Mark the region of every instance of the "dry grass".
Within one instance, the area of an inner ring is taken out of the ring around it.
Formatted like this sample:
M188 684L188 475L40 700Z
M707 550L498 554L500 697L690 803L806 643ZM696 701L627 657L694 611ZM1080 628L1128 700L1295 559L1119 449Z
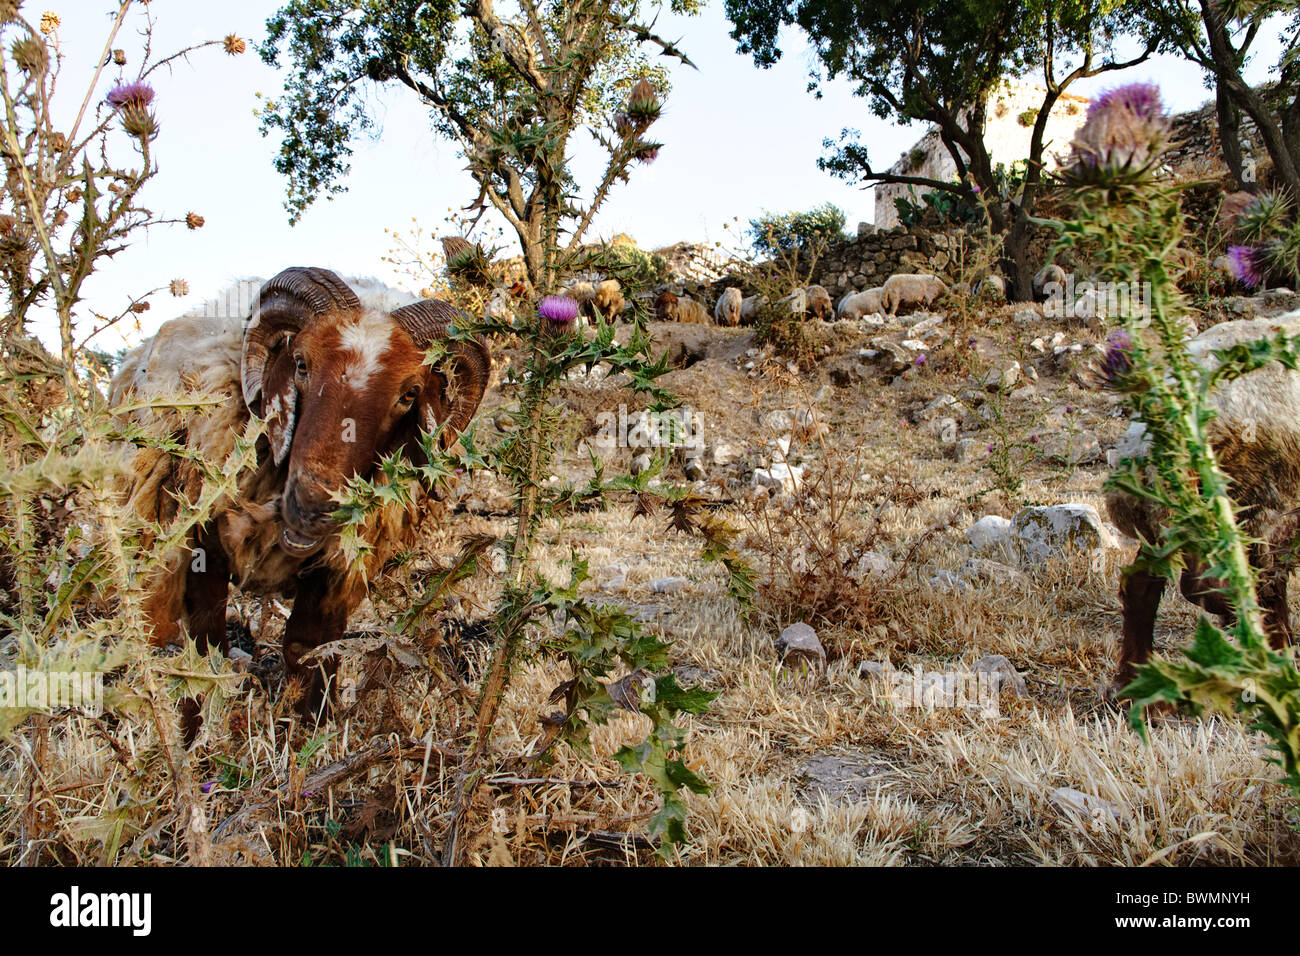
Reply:
M670 376L670 383L703 416L707 437L758 451L774 436L756 424L756 412L808 406L828 429L803 429L787 454L809 466L802 494L756 501L742 467L716 468L701 490L743 531L741 546L760 576L756 610L747 620L727 598L720 569L698 563L698 541L665 529L665 516L634 517L630 502L556 518L543 527L541 573L562 581L571 548L591 561L590 593L620 602L673 642L678 673L720 693L709 712L690 721L690 765L712 782L711 794L689 798L693 841L679 859L690 864L939 865L1293 864L1300 860L1294 803L1261 758L1262 740L1231 721L1166 718L1155 723L1146 747L1099 693L1112 674L1119 617L1115 589L1122 551L1098 565L1079 557L1011 585L984 584L945 595L928 583L938 569L960 569L967 556L963 529L986 512L1010 513L979 460L960 465L943 457L938 438L910 422L909 410L963 383L938 371L838 388L782 374L747 375L739 363L705 361ZM291 719L273 665L282 619L276 608L245 601L266 678L236 675L228 661L214 664L239 684L228 703L213 703L182 780L173 782L156 734L135 740L106 718L54 717L0 748L0 862L143 864L203 859L230 864L411 864L435 861L480 653L472 643L432 632L423 661L378 640L356 642L345 656L342 679L358 704L313 733ZM637 836L656 807L650 786L620 774L610 754L646 727L633 714L595 732L589 758L560 749L546 767L522 759L537 741L551 691L568 675L540 657L524 662L505 702L495 743L496 775L482 791L467 860L474 864L654 864L658 860ZM1028 679L1028 699L1003 698L1000 715L895 709L857 674L864 659L935 671L968 667L985 654L1005 654ZM356 629L377 633L406 600L403 586L470 533L507 531L504 517L462 515L436 531L376 593ZM1040 460L1027 470L1023 495L1028 501L1099 501L1104 466L1067 471ZM831 654L826 670L799 675L779 666L771 638L801 618L815 625ZM1082 408L1084 425L1105 443L1123 428L1108 398L1052 376L1048 356L1039 392ZM492 613L496 583L486 567L460 590L451 614L472 621ZM1064 786L1114 803L1116 815L1082 820L1048 799ZM1190 606L1170 596L1156 636L1166 651L1190 633ZM567 398L584 412L616 407L624 394L612 385L575 384ZM854 574L855 559L869 549L892 561L895 571L877 578ZM600 568L623 564L626 586L601 592ZM650 582L671 575L689 579L679 593L653 593ZM1015 351L1007 326L986 332L995 347ZM575 454L556 473L580 477L588 466ZM849 339L836 348L846 354L863 343ZM202 813L179 815L187 800ZM622 450L607 467L626 466Z

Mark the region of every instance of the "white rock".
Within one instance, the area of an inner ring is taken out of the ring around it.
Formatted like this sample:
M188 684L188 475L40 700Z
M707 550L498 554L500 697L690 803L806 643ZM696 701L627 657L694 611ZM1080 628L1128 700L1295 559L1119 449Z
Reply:
M680 577L665 577L652 580L649 585L652 592L658 594L674 594L683 590L688 583L686 578Z
M971 548L978 553L1011 556L1015 549L1015 539L1011 520L997 515L986 515L967 529L966 536Z
M804 468L792 465L783 462L779 462L766 469L760 468L754 470L752 482L756 487L777 488L787 493L791 493L798 490L802 483Z
M726 466L734 463L742 458L745 450L738 444L723 442L718 442L712 447L711 454L713 464L719 466Z
M1090 551L1117 546L1114 538L1104 526L1095 507L1080 502L1059 505L1026 507L1017 513L1012 520L1022 564L1033 565L1053 557L1060 557L1072 550Z
M603 590L620 591L626 588L626 577L628 569L626 565L621 563L597 568L596 579L598 587Z
M854 569L855 576L859 581L869 576L883 577L894 573L896 566L889 558L875 551L868 551L859 558Z

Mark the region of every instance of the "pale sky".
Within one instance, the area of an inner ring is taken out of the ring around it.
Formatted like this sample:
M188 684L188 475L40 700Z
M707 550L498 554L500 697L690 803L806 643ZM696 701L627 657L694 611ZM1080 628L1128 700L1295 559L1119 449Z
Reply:
M381 259L395 247L385 228L406 231L416 219L428 234L446 235L445 217L476 194L454 146L430 133L427 112L411 93L394 85L378 103L382 127L376 139L357 142L346 194L317 202L293 228L283 208L285 183L271 164L279 143L258 134L256 94L276 96L281 79L250 47L248 53L232 59L215 47L153 78L161 132L154 150L161 171L140 196L145 205L172 218L196 210L207 222L199 231L168 226L140 236L85 283L83 308L114 315L135 295L182 277L189 283L189 296L157 295L141 322L144 332L205 301L242 276L268 276L289 265L321 265L349 275L371 275L401 287L412 286ZM740 229L760 212L804 209L829 201L846 210L850 230L873 215L872 193L817 170L823 137L836 137L843 126L860 128L876 168L886 168L925 131L878 120L844 83L831 84L820 101L806 92L808 53L797 31L788 36L783 60L772 70L760 70L735 50L720 0L712 0L701 16L683 19L664 11L656 29L679 44L699 68L673 67L673 89L653 136L666 144L653 166L635 166L630 182L617 188L596 221L594 235L631 234L644 249L686 240L743 246ZM265 21L278 7L276 0L227 0L221 3L152 0L155 51L168 51L233 32L253 42L263 38ZM116 4L101 0L29 0L27 7L52 10L61 17L60 40L65 57L59 92L74 110L91 75ZM1138 68L1070 88L1083 96L1137 78L1157 81L1174 111L1194 108L1209 97L1198 69L1178 59L1161 57ZM1276 57L1276 41L1262 47L1248 77L1259 83ZM136 63L140 38L126 30L116 41ZM123 336L111 331L97 345L119 349ZM106 69L99 97L112 87L115 73ZM42 323L37 332L50 341L51 326Z

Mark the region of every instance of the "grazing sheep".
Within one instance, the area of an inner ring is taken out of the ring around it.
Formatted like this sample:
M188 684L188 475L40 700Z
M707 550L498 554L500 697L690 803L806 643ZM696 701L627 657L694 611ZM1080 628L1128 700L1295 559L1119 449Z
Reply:
M659 294L655 301L655 314L660 320L699 324L710 324L710 319L707 311L703 305L685 296L678 296L671 292L665 291Z
M743 298L740 289L733 287L728 287L721 294L715 306L714 317L717 324L729 327L735 327L739 325L741 319Z
M1033 300L1037 302L1045 302L1050 298L1063 296L1067 277L1063 268L1053 263L1043 266L1032 278L1031 284Z
M756 320L759 311L769 304L767 297L762 295L754 295L743 299L741 303L740 316L740 323L746 325L752 325Z
M813 317L821 321L830 321L834 316L834 309L832 300L828 291L822 285L814 284L807 287L806 311Z
M837 311L838 317L842 319L858 320L865 316L884 312L882 287L875 287L870 289L851 293L843 297L840 302Z
M1218 385L1210 400L1216 414L1207 431L1221 467L1230 480L1230 494L1242 513L1242 531L1257 544L1250 548L1251 562L1260 572L1258 596L1271 642L1279 648L1292 640L1287 601L1287 581L1293 562L1291 550L1300 522L1295 510L1300 506L1300 371L1289 371L1276 362ZM1166 581L1148 570L1137 570L1120 580L1120 597L1123 615L1121 652L1115 687L1120 688L1133 679L1136 667L1150 658L1155 618ZM1189 351L1206 369L1217 366L1213 351L1275 335L1280 330L1292 335L1300 333L1299 312L1277 318L1235 321L1215 325L1188 342ZM1106 498L1112 521L1123 533L1155 543L1166 517L1156 504L1113 489ZM1217 588L1220 583L1206 577L1200 556L1189 555L1179 583L1184 596L1216 615L1230 616L1232 611ZM1132 429L1119 449L1121 456L1140 458L1144 451L1140 429Z
M606 279L597 286L592 297L592 303L596 312L602 316L607 323L612 323L624 310L625 302L620 283L615 279Z
M233 580L247 593L296 595L284 632L283 655L287 675L307 683L303 712L314 711L323 698L324 674L301 661L316 646L343 637L349 615L365 596L366 582L396 552L409 546L420 516L418 502L371 513L359 531L371 549L359 568L351 566L339 542L335 496L356 476L377 478L380 459L399 449L420 461L419 434L442 426L441 439L447 445L468 425L487 388L490 358L482 342L447 339L447 328L464 314L444 302L428 299L393 309L368 307L340 277L323 268L286 268L262 286L252 318L187 316L169 322L127 357L110 386L110 403L136 405L128 415L136 424L214 462L226 461L253 414L266 420L265 434L257 440L256 461L238 474L236 494L218 500L211 515L151 583L144 609L160 645L174 642L185 629L204 654L212 645L227 649L226 608L228 585ZM124 491L129 508L149 525L169 525L179 513L179 499L199 500L207 479L202 465L157 445L135 449ZM155 409L147 403L185 395L218 397L221 404ZM436 366L424 365L427 348L442 343L447 357Z
M899 309L906 306L914 307L923 306L928 309L936 298L947 290L947 286L936 276L924 274L898 274L888 278L882 287L882 304L886 313L892 316L896 315Z

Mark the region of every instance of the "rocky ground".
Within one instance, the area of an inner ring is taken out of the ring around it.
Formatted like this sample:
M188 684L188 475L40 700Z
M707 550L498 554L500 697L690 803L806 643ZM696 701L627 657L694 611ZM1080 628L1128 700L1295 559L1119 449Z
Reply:
M1234 721L1161 718L1144 746L1103 692L1114 674L1119 626L1117 576L1135 548L1108 524L1101 491L1113 450L1129 423L1116 395L1098 385L1099 323L1044 318L1041 307L1023 304L836 323L811 329L811 357L802 367L755 345L753 330L653 324L653 336L676 366L664 380L693 412L694 453L675 452L661 479L689 486L734 527L759 584L750 615L728 598L721 568L699 561L699 539L668 529L664 514L637 517L629 499L553 518L545 527L542 572L562 581L571 550L590 561L589 595L628 606L650 629L671 639L679 677L720 693L709 712L691 721L690 764L712 783L711 794L690 797L693 842L681 857L689 863L1187 864L1294 863L1300 857L1294 804L1261 757L1265 744ZM476 862L653 862L653 855L618 834L638 830L654 806L647 787L621 779L609 755L639 729L637 716L595 730L591 758L561 753L542 785L494 784L485 799L510 824L485 834L469 855ZM640 406L619 380L576 375L561 390L571 424L552 483L587 482L594 453L611 474L648 465L648 443L635 437ZM509 501L488 475L462 484L418 556L379 590L356 626L364 631L400 608L412 580L470 533L507 533ZM503 762L531 748L551 690L567 676L541 659L527 663L508 695L497 746ZM440 697L415 682L382 718L411 738L450 735ZM1157 648L1168 654L1189 637L1195 614L1172 588L1158 623ZM487 565L450 609L462 619L482 619L492 608L493 572ZM1295 296L1220 302L1220 314L1195 316L1200 326L1242 313L1277 314L1296 307ZM274 648L279 611L247 607L259 649ZM377 729L373 701L340 724L358 738ZM366 678L353 668L347 692L366 700ZM412 856L423 855L417 827L406 832ZM621 416L631 440L606 440Z

